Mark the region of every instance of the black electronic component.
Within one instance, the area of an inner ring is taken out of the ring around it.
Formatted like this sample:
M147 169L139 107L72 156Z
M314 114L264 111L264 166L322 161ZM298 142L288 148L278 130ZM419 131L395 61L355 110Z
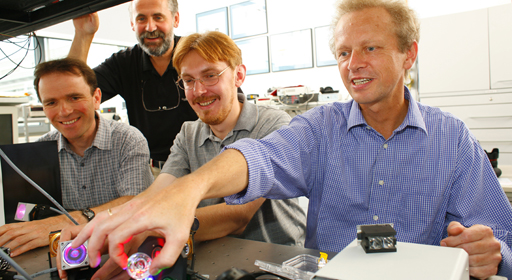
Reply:
M76 269L68 270L67 273L67 279L70 280L90 280L94 274L100 267L92 268L89 266L85 266L87 267L81 267Z
M43 207L43 205L57 205L49 197L51 197L58 203L62 203L62 194L57 141L45 141L41 142L27 143L0 146L0 149L5 153L2 157L1 162L1 169L2 175L4 212L6 224L15 222L15 217L19 202L31 203ZM33 218L41 218L49 214L51 215L56 214L46 209L38 209L37 217L35 212ZM16 171L7 161L4 156L9 157L13 165L17 166L32 182L30 182ZM37 189L32 183L41 187L49 196L42 193L42 190Z
M324 87L326 88L322 87L321 86L319 91L322 93L339 93L339 90L333 90L333 88L329 86Z
M187 259L183 252L178 258L173 267L167 268L163 270L157 275L152 277L155 280L170 279L183 280L187 280ZM161 238L150 236L144 241L138 249L138 251L147 254L153 260L160 252L165 242L163 238Z
M13 277L17 275L17 273L13 271L12 271L11 271L4 270L0 271L0 280L12 280L16 279Z
M392 252L396 252L396 232L393 227L389 224L377 224L375 225L362 225L358 226L358 231L357 236L360 241L362 246L366 253Z
M488 151L484 150L486 153L494 170L497 177L500 177L502 173L501 169L499 168L498 167L499 150L498 148L494 148L491 152L486 152Z
M33 204L29 203L19 202L16 211L15 215L14 220L21 221L28 221L39 220L54 216L60 213L54 211L51 207L47 205Z
M254 272L250 273L242 269L234 268L232 268L224 272L219 276L215 279L218 280L253 280L258 279L260 276L269 275L273 277L267 279L284 279L286 278L281 278L279 275L268 272L262 271L264 272ZM296 278L299 279L303 279L301 278Z
M244 270L236 268L231 268L220 275L216 280L252 280L256 279L253 275Z
M2 258L0 258L0 271L5 271L11 267L11 266L7 261ZM10 256L10 252L11 254L10 248L4 247L0 247L0 251L1 250L9 256Z

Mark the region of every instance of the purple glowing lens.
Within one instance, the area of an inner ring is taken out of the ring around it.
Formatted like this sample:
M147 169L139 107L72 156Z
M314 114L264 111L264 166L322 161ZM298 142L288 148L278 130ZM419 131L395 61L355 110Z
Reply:
M24 216L26 211L26 205L24 204L20 204L17 209L16 214L16 218L20 220L23 219Z
M64 261L70 265L75 265L80 264L86 259L87 255L87 251L86 246L82 245L76 248L72 248L70 242L65 248L63 253Z

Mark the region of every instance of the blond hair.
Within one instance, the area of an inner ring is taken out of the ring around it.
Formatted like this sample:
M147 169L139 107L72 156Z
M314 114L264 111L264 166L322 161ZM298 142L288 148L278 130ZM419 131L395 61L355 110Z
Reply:
M336 26L343 15L353 12L368 8L384 8L390 15L395 25L395 32L397 39L399 50L403 53L410 49L414 41L419 42L420 32L420 25L416 13L402 0L342 0L337 2L336 7L336 14L331 25L332 36L330 42L330 49L335 56L335 42L334 33Z

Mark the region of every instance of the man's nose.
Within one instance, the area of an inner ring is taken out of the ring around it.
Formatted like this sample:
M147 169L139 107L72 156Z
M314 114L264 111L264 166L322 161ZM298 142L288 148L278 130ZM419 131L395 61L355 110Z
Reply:
M71 105L66 102L62 102L60 108L60 112L61 116L66 116L70 115L73 111L73 109Z
M355 50L351 52L351 55L348 66L348 70L353 71L357 71L357 70L366 66L366 60L364 54L360 53L362 52L356 51Z
M206 92L206 87L199 79L194 81L194 92L197 93L201 94L205 92Z
M146 31L151 32L155 31L156 29L156 24L153 19L148 19L146 26Z

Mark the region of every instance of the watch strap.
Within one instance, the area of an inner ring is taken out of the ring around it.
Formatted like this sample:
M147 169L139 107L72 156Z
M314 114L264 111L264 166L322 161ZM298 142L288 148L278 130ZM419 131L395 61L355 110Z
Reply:
M86 208L82 210L82 215L86 217L89 220L87 221L91 221L95 216L95 212L89 208Z

